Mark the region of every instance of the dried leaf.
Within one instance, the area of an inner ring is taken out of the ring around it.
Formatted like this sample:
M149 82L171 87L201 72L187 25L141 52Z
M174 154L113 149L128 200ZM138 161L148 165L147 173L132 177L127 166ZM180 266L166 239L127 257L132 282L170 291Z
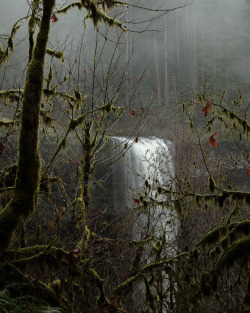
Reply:
M57 15L56 17L55 13L53 13L51 19L53 24L54 23L58 21Z
M139 205L140 204L140 200L139 199L135 199L135 197L133 200L136 205Z
M135 109L131 109L130 114L130 116L135 117L136 115L136 110Z
M212 103L213 102L207 101L206 100L206 104L203 108L202 111L205 115L204 116L206 117L210 110Z
M210 146L212 146L216 148L218 147L218 143L217 142L214 138L218 133L218 131L217 131L209 138L209 142Z

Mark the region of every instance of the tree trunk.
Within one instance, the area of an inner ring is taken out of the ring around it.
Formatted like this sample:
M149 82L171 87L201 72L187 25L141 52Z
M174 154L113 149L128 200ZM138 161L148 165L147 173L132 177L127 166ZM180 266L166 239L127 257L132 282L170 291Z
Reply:
M40 177L40 158L38 148L40 104L42 95L44 71L44 61L46 53L46 48L50 27L50 21L53 8L55 4L55 0L43 0L43 12L40 29L38 33L31 60L28 66L27 71L23 97L22 110L22 121L19 139L19 155L17 177L13 196L11 200L0 214L0 251L7 249L10 244L14 233L21 221L26 219L36 208Z

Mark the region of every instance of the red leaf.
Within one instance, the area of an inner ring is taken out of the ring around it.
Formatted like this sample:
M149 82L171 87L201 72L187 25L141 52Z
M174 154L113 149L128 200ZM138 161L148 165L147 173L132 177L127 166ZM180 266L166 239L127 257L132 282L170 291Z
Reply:
M138 205L140 204L140 200L138 199L134 199L136 198L133 199L135 204Z
M138 143L139 139L140 138L136 137L135 142Z
M75 161L75 164L78 165L79 165L79 161Z
M210 110L212 103L210 101L206 101L206 105L203 107L202 111L205 115L204 116L206 117Z
M247 176L250 176L250 169L249 167L246 173L247 173Z
M86 68L84 70L85 75L86 74L88 74L88 72Z
M71 251L71 254L74 255L79 255L80 251L79 247L78 249L75 249Z
M43 227L41 227L39 232L41 236L43 234L44 234L45 231Z
M56 17L55 13L53 13L51 19L53 24L54 23L58 21L57 15Z
M212 146L216 148L218 147L218 143L217 142L214 138L214 135L215 137L218 133L218 131L217 131L209 138L209 142L210 146Z
M45 292L44 288L38 285L39 286L35 286L35 289L44 297L45 296Z
M73 219L72 224L74 227L77 223L77 222L82 220L83 219L79 216L77 216Z
M142 112L145 113L146 109L145 111L145 108L141 107Z
M1 152L6 148L5 144L1 143L0 144L0 152Z
M57 209L60 213L64 213L66 211L66 207L59 207L61 208L57 208Z
M76 65L77 61L76 58L74 62Z
M130 115L131 117L135 117L136 115L136 110L132 109L131 108Z
M69 258L72 262L76 262L78 261L78 257L80 252L80 249L75 249L71 251L68 256Z

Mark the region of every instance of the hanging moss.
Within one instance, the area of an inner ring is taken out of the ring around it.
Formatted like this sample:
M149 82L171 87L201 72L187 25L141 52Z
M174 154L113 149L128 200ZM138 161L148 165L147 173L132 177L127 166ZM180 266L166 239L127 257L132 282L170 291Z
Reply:
M3 50L1 44L0 45L0 68L1 70L1 65L6 63L8 61L9 57L10 54L13 53L14 49L14 37L17 31L17 30L22 26L17 24L23 19L21 19L15 23L13 27L10 35L7 41L7 46L6 50Z
M57 10L57 13L62 13L66 14L68 11L69 10L72 8L76 7L80 10L82 7L82 3L80 1L76 1L71 4L61 9Z
M208 186L210 191L212 192L210 193L214 193L214 192L216 188L216 185L214 180L212 176L210 174L209 178L209 182Z
M229 227L229 231L230 230L234 228L236 229L237 233L243 233L245 235L249 235L250 231L250 220L244 220L242 221L229 224L228 229Z
M82 98L80 91L79 91L75 89L74 90L75 97L77 101L80 101Z
M233 265L238 260L243 260L247 258L250 254L250 236L240 239L235 242L230 246L228 248L223 254L217 266L217 270L219 270L225 267L229 267Z
M201 244L204 246L208 244L212 244L218 241L220 237L220 229L218 228L215 229L207 233L207 235L202 239Z
M200 285L201 283L200 289L201 287L201 291L205 296L209 296L211 293L211 289L209 283L209 277L208 273L203 273L201 276L201 281Z
M152 292L148 281L146 277L144 277L144 281L146 288L146 300L148 304L149 304L152 311L155 312L154 297L153 293Z
M65 59L64 56L64 51L60 51L52 50L48 48L46 49L46 53L52 56L53 57L58 58L56 59L61 59L64 64Z

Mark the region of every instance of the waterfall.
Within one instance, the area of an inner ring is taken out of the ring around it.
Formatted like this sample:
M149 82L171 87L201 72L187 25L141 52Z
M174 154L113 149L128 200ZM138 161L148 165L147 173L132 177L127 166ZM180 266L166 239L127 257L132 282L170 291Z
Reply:
M113 169L113 209L116 216L121 216L129 209L135 209L142 206L144 200L149 204L146 212L142 210L140 217L135 218L133 222L132 237L138 240L142 238L145 232L154 231L154 236L161 236L167 222L169 234L168 239L175 228L169 226L174 224L172 212L158 203L166 201L166 196L161 195L157 191L160 186L168 189L173 188L174 169L173 158L173 144L169 141L154 137L129 139L124 137L112 137L112 142L113 148L120 157L115 163Z

